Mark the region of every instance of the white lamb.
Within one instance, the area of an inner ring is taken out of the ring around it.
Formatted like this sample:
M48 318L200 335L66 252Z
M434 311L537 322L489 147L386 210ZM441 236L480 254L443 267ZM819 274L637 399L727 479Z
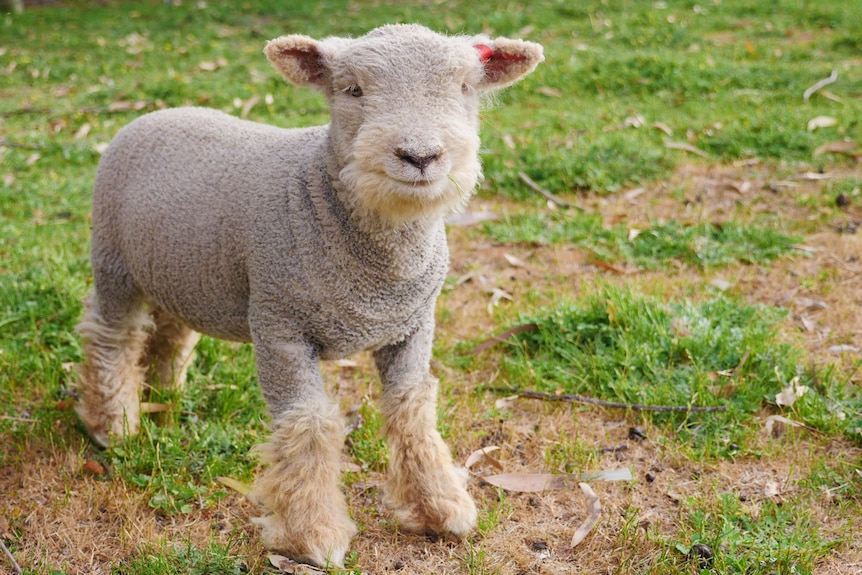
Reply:
M272 415L272 440L259 451L267 465L252 494L271 514L258 520L265 546L316 564L341 564L355 530L339 487L343 423L339 409L326 395L317 362L371 349L382 381L381 408L391 455L385 499L401 528L465 534L475 526L477 510L465 487L465 472L452 464L450 453L436 429L436 381L430 374L435 302L449 266L443 217L465 205L480 177L478 121L481 94L509 85L533 70L543 58L540 45L524 41L442 36L416 24L381 27L358 39L283 36L266 44L265 55L289 82L323 91L331 108L331 124L307 129L284 129L243 121L213 110L192 108L168 110L143 116L119 132L100 162L94 188L91 255L95 286L78 329L84 339L85 362L81 365L79 415L94 441L103 445L139 430L139 395L144 378L163 386L181 386L199 332L230 340L254 342L259 380Z

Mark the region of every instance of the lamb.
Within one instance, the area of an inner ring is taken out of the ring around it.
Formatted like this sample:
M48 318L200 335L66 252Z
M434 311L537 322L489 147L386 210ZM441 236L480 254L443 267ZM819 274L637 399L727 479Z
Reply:
M154 112L137 119L119 132L101 159L94 184L91 251L94 285L79 326L85 358L80 368L78 415L95 443L106 446L138 431L142 383L181 388L199 334L254 344L259 381L272 418L271 441L258 449L265 467L251 494L270 514L257 520L265 546L310 563L341 565L356 530L339 487L343 421L337 405L327 397L317 362L371 349L382 383L380 406L391 454L384 500L402 529L467 534L476 524L477 508L466 490L466 473L455 465L436 427L437 380L430 374L435 302L449 268L444 216L465 206L480 176L478 118L481 96L516 82L543 61L541 45L519 40L443 36L418 25L387 25L356 39L283 36L266 43L265 55L288 82L321 90L330 105L330 124L306 129L283 129L242 120L210 109L184 108Z

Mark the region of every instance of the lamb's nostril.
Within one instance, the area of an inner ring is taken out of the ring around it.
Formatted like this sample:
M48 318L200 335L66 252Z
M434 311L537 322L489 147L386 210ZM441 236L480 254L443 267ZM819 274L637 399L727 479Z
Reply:
M400 148L395 151L395 155L402 161L411 165L422 171L423 171L440 156L440 151L428 154L420 155Z

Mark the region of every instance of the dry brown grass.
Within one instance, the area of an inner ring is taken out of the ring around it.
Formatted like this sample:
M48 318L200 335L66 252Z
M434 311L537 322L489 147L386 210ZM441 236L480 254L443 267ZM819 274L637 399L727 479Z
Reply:
M564 438L595 449L625 444L628 448L587 459L594 469L630 467L636 479L631 483L595 483L604 511L600 523L580 547L568 549L572 533L585 515L583 497L578 489L529 494L505 494L502 505L497 490L474 477L469 487L484 516L499 510L495 527L464 542L395 532L379 499L384 476L370 471L346 488L352 515L361 529L351 548L359 554L358 567L369 573L466 573L483 552L480 574L639 573L663 553L654 536L673 533L693 500L708 500L722 493L735 493L754 511L769 497L788 497L799 492L798 482L819 458L860 462L862 451L844 441L792 429L777 439L764 432L759 439L764 455L706 464L692 461L685 450L631 413L576 405L553 405L522 399L515 402L508 417L490 417L496 396L472 392L478 385L500 383L493 350L482 355L476 369L463 373L438 365L444 395L440 405L452 427L448 439L457 460L463 462L474 449L497 444L505 471L541 472L547 469L546 452ZM488 314L489 295L479 280L468 281L447 292L441 304L449 310L438 331L443 347L496 334L522 310L590 291L597 280L628 285L669 298L697 298L710 281L718 276L732 284L730 290L748 300L786 307L794 312L784 325L784 337L806 345L814 362L851 362L828 351L832 345L847 344L862 348L862 238L834 231L842 222L814 223L805 244L816 249L810 256L781 260L768 267L740 266L705 272L680 267L675 273L640 272L618 273L590 262L586 253L568 246L500 246L467 228L451 230L453 276L475 271L512 295L515 303L502 302L494 314ZM246 560L250 573L262 572L268 562L250 520L257 510L241 496L233 493L215 507L169 517L152 510L139 490L109 475L96 477L83 470L92 449L83 438L72 448L48 445L41 437L32 437L0 473L0 513L23 531L14 541L18 562L35 572L103 573L151 546L194 544L202 549L215 540ZM670 181L653 185L632 200L625 196L572 198L581 206L602 212L609 223L625 222L633 228L658 219L722 221L735 214L778 213L789 221L809 218L811 212L792 201L801 188L811 194L821 193L823 182L798 180L793 195L769 190L781 178L774 168L691 165L681 168ZM369 359L364 354L353 372L329 367L327 372L346 412L378 393ZM810 510L823 535L840 537L860 532L862 513L839 514L829 492L810 497ZM816 573L843 575L862 572L862 543L852 537L817 567ZM496 212L520 210L519 205L486 197L476 202ZM628 439L629 426L644 425L646 441ZM512 267L503 256L507 252L525 260L525 267ZM858 205L840 216L849 221L862 221ZM778 495L769 494L767 486L778 484ZM862 374L854 374L851 385L860 385ZM825 303L814 309L804 298ZM0 571L9 572L9 564L0 559ZM545 294L524 303L531 293Z

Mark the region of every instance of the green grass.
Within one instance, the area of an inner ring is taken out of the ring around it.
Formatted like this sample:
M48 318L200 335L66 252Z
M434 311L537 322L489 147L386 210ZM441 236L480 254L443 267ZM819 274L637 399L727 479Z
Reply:
M667 303L608 286L575 303L562 303L534 316L523 317L518 324L534 323L538 329L515 335L502 368L507 381L515 387L587 395L606 400L631 404L677 406L725 406L727 411L715 413L679 413L645 412L642 417L675 431L680 441L691 444L698 457L731 457L744 447L760 426L751 420L760 410L775 407L775 396L793 380L810 388L792 407L791 416L829 433L844 433L861 440L854 420L862 414L862 396L844 387L844 381L832 370L820 370L807 364L799 350L779 339L778 327L786 312L765 306L753 306L721 296L697 304ZM566 460L578 461L570 454Z
M484 233L496 241L545 244L554 243L569 243L581 246L602 259L612 261L624 260L648 269L663 269L671 259L699 268L711 268L736 263L763 264L794 251L793 246L801 242L801 238L786 235L770 228L734 221L719 223L708 222L686 225L673 221L657 224L633 234L628 226L604 227L601 214L568 211L543 215L527 214L484 224Z

